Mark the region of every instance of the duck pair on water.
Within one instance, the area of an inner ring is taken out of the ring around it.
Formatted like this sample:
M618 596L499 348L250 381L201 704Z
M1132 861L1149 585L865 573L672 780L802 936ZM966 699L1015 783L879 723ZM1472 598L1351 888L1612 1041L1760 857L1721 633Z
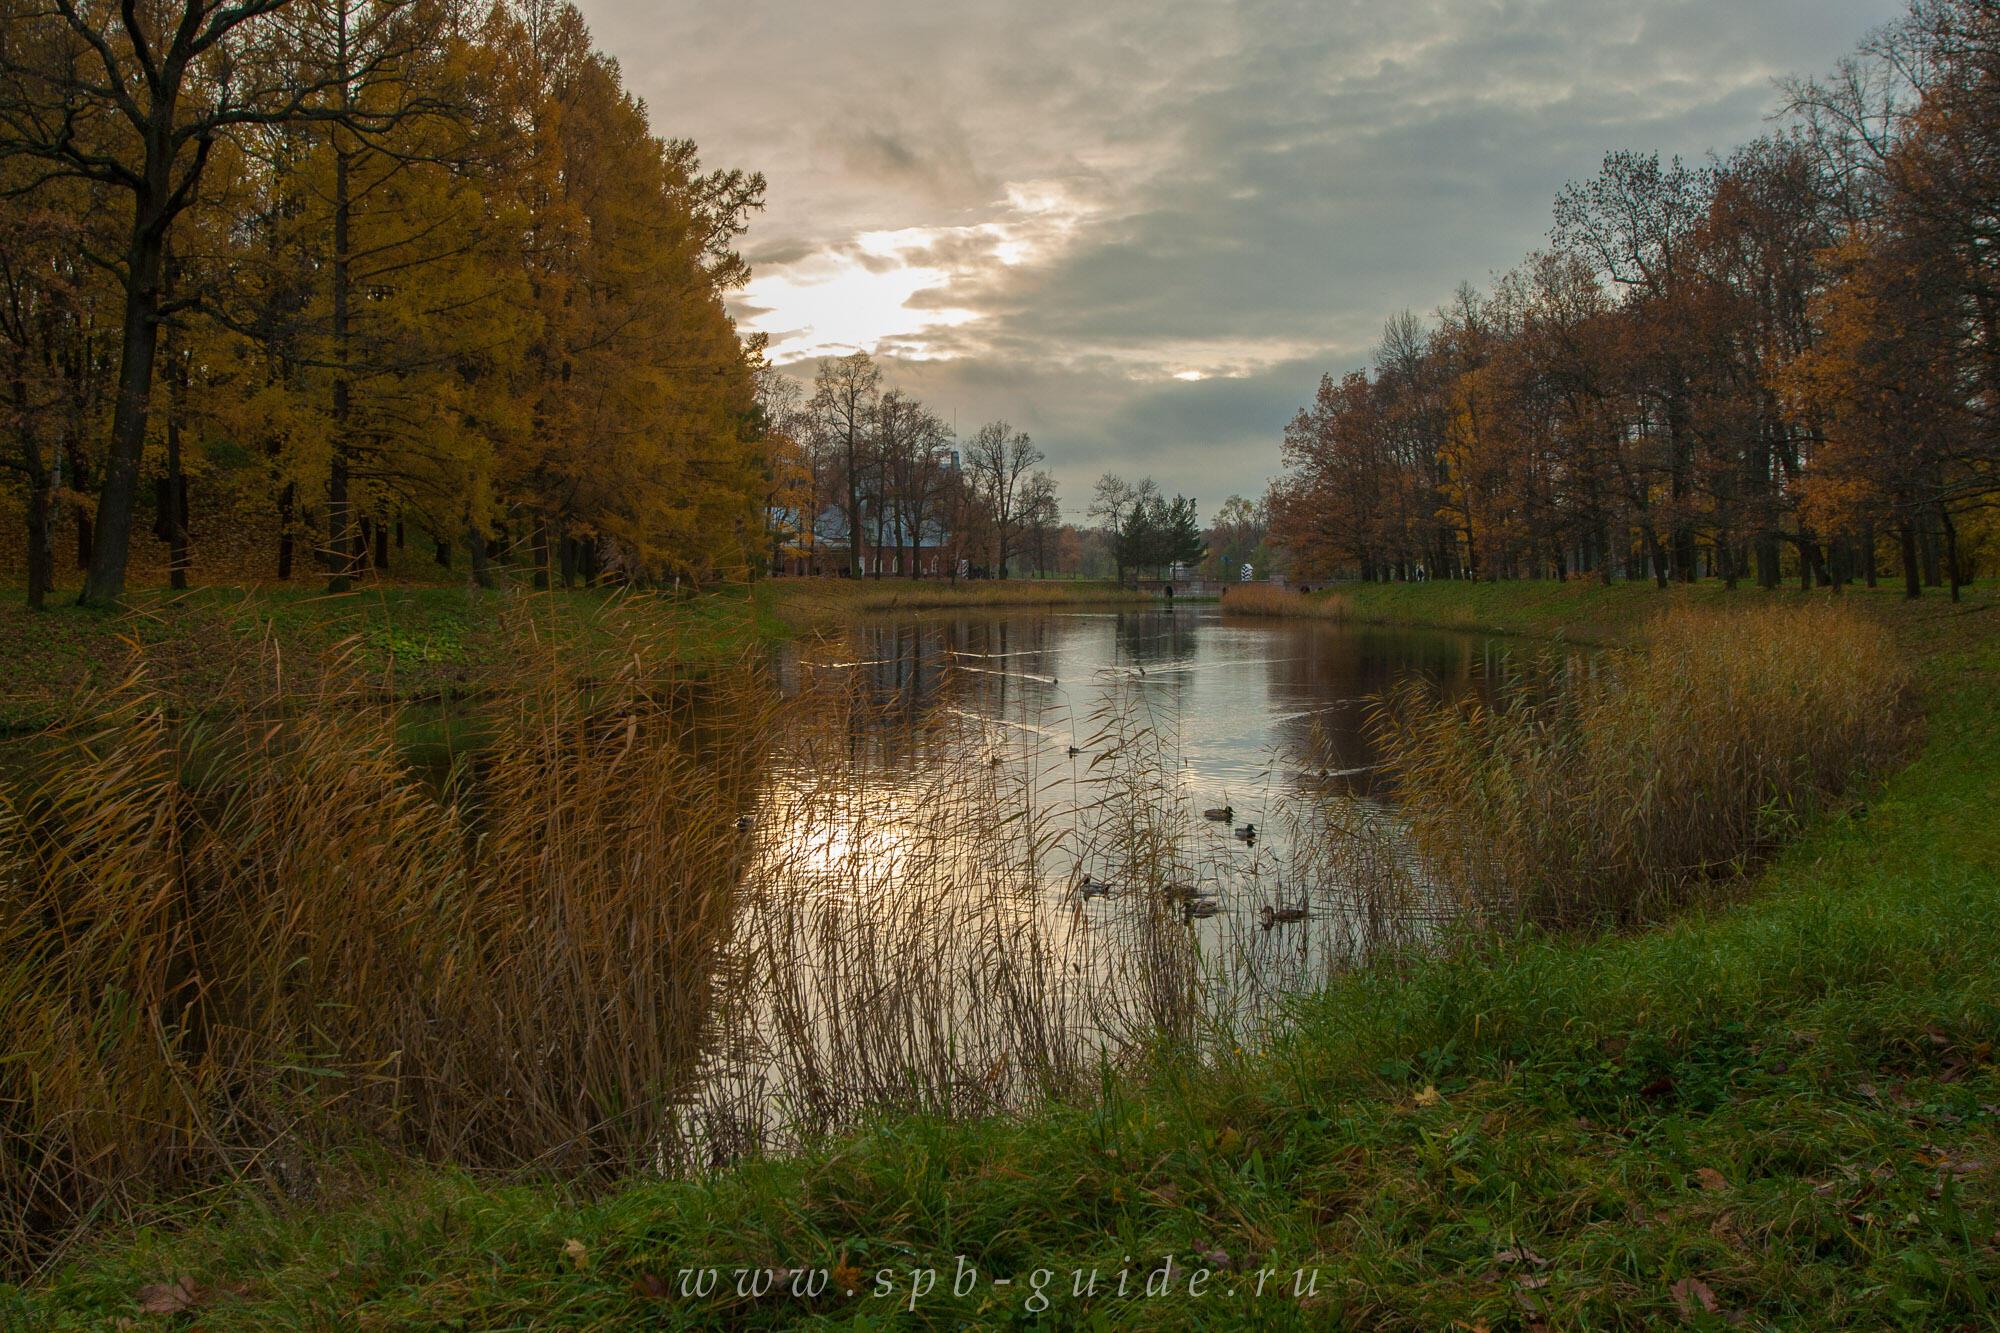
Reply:
M1233 805L1203 810L1204 818L1213 822L1232 823L1234 814ZM1246 822L1233 830L1235 837L1246 842L1253 842L1258 835L1255 823Z
M1276 924L1301 922L1307 919L1308 913L1307 906L1303 900L1296 906L1282 906L1266 905L1261 908L1259 914L1262 927L1267 930L1272 929Z

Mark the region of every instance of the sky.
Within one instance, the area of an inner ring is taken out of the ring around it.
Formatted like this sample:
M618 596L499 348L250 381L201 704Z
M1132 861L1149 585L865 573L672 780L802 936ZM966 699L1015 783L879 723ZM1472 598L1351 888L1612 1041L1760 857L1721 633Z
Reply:
M1555 192L1622 148L1702 159L1771 129L1782 76L1821 73L1904 6L1897 0L1247 0L841 0L578 0L598 40L648 106L656 133L696 140L706 164L763 171L768 202L742 243L755 275L734 303L740 328L768 334L772 359L808 380L819 358L865 348L883 362L888 381L922 398L966 433L999 417L1036 439L1071 517L1081 517L1094 479L1107 470L1201 498L1204 519L1231 493L1257 498L1280 469L1281 432L1320 378L1364 365L1390 316L1435 311L1463 280L1483 286L1546 241Z

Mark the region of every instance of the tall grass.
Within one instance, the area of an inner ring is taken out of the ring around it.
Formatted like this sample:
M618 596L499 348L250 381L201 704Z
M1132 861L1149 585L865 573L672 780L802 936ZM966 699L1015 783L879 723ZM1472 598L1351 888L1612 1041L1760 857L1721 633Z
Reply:
M1252 616L1341 620L1349 617L1351 608L1347 600L1338 593L1304 594L1295 589L1271 584L1254 583L1232 585L1225 590L1221 602L1224 613Z
M0 788L0 1050L7 1054L0 1123L0 1256L11 1268L96 1218L249 1174L309 1195L318 1149L357 1143L470 1165L539 1162L581 1174L620 1172L646 1160L670 1118L701 1025L742 858L726 854L771 704L753 675L690 676L642 650L588 683L525 624L514 629L524 690L494 718L491 745L437 790L398 754L394 714L364 679L293 698L272 658L238 674L230 706L192 716L141 672L79 709L80 720Z
M870 578L854 579L816 577L769 580L756 586L759 594L784 618L812 623L858 614L935 610L998 610L1069 605L1152 605L1155 595L1105 580L1038 579L968 580L955 583L947 579Z
M1167 719L1143 711L1143 691L1074 723L1089 760L1056 759L941 695L920 724L870 691L861 671L683 663L670 637L577 644L528 612L505 623L517 689L476 703L479 748L439 773L401 747L395 688L361 669L363 644L309 667L264 652L229 665L225 687L191 694L145 661L0 780L0 1263L19 1272L86 1229L245 1179L308 1200L343 1149L589 1180L692 1168L802 1142L887 1107L966 1116L1088 1090L1105 1061L1231 1024L1273 968L1303 988L1352 957L1343 911L1323 901L1311 930L1266 937L1255 911L1274 897L1231 869L1248 851L1191 808ZM1197 883L1229 909L1191 929L1182 895ZM1086 905L1076 888L1085 872L1116 882L1116 898Z
M1558 926L1619 925L1652 919L1745 872L1806 819L1903 755L1914 729L1909 677L1885 628L1838 607L1672 611L1652 622L1643 650L1556 662L1497 707L1439 701L1418 684L1387 698L1374 720L1414 838L1430 868L1477 911Z

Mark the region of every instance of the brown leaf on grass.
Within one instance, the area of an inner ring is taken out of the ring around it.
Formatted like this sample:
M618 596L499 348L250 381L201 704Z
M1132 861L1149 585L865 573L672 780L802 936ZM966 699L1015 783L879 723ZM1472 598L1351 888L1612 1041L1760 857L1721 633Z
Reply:
M850 1264L844 1252L830 1271L831 1284L834 1291L851 1296L861 1287L864 1279L863 1271L857 1266Z
M577 1271L586 1271L589 1266L589 1255L587 1247L581 1240L574 1238L565 1239L562 1251Z
M1708 1167L1695 1169L1694 1178L1703 1190L1712 1192L1730 1189L1728 1180L1716 1169Z
M1650 1100L1657 1100L1672 1094L1676 1086L1674 1080L1669 1076L1661 1076L1638 1089L1640 1097Z
M1676 1305L1684 1316L1693 1314L1697 1308L1709 1314L1716 1314L1719 1310L1719 1303L1711 1288L1699 1278L1681 1278L1670 1286L1670 1293Z
M204 1298L200 1287L192 1278L182 1277L171 1283L150 1284L140 1287L136 1293L139 1308L143 1313L171 1315L181 1313L197 1306Z
M1426 1109L1435 1107L1441 1104L1443 1100L1442 1096L1434 1085L1428 1085L1413 1096L1413 1102L1417 1107Z
M643 1298L658 1301L671 1299L671 1288L667 1281L653 1273L646 1273L639 1276L632 1284L633 1292Z
M1503 1264L1525 1263L1537 1267L1545 1267L1550 1261L1524 1246L1517 1246L1498 1251L1494 1256L1495 1262Z

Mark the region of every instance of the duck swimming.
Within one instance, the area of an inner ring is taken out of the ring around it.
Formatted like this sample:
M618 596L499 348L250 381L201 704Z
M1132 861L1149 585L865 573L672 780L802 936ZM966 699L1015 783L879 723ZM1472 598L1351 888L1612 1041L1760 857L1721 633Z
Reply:
M1233 821L1233 806L1227 804L1223 807L1205 809L1204 818L1211 821L1228 823Z
M1222 910L1219 902L1211 898L1196 898L1186 903L1183 909L1184 919L1188 921L1216 916Z
M1269 930L1276 924L1298 922L1307 919L1307 906L1302 902L1296 906L1281 906L1265 905L1260 910L1260 920L1264 929Z
M1096 880L1089 874L1085 874L1078 885L1077 892L1083 898L1091 898L1108 897L1112 891L1111 886L1104 881Z
M1247 843L1254 841L1257 836L1257 831L1254 823L1246 823L1234 830L1234 836Z

